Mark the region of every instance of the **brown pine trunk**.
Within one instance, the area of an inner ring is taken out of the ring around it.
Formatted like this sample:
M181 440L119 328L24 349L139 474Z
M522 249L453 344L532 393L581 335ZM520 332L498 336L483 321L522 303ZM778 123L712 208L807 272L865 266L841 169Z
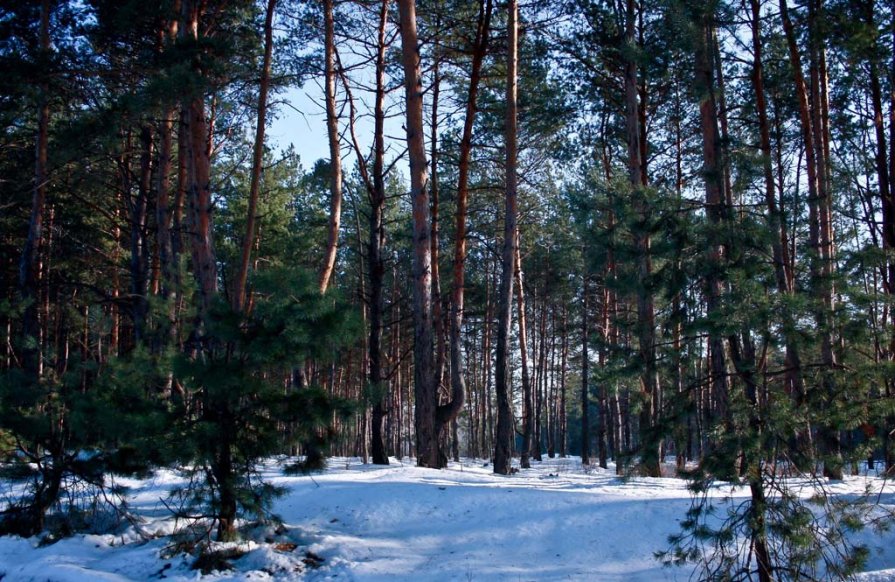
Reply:
M703 15L696 44L696 61L695 82L699 103L705 190L706 215L712 224L720 224L727 209L723 192L724 183L716 102L714 92L713 69L710 49L713 37L713 13ZM713 395L724 418L729 415L728 405L729 385L722 334L712 330L709 334L710 361L709 370ZM719 309L723 286L722 280L717 274L724 259L723 246L715 240L710 246L707 259L713 266L706 277L705 285L707 317L711 318Z
M780 5L782 21L792 64L799 106L800 121L805 148L806 166L808 181L809 226L811 254L809 261L812 282L818 304L814 311L821 338L821 358L826 369L822 382L824 391L832 394L834 390L830 373L836 364L829 318L833 307L832 269L833 265L832 248L832 228L828 173L826 158L824 119L821 63L823 59L823 51L817 30L817 4L812 0L809 4L809 44L810 100L802 70L801 56L797 43L793 25L789 17L786 0L781 0ZM839 434L834 428L820 426L818 432L821 443L829 460L824 465L824 474L832 478L841 478L841 457L839 451Z
M778 292L782 295L792 294L794 281L788 249L788 234L784 213L778 204L772 162L772 155L763 70L763 44L761 36L761 13L759 0L750 0L753 40L753 58L752 83L755 91L759 128L759 147L761 151L769 225L775 235L771 247ZM791 318L784 326L785 341L786 387L797 407L804 405L806 397L802 373L800 352L795 340L787 330L795 328ZM807 427L796 435L796 447L801 451L798 456L804 456L811 448L810 428Z
M203 317L218 291L217 267L214 254L212 226L212 206L210 182L210 169L209 124L206 114L204 95L191 95L184 104L185 142L180 145L185 149L185 161L186 171L185 192L188 204L191 240L192 267L197 281L200 301L200 313ZM183 5L184 26L181 31L185 43L199 44L199 19L201 7L199 0L184 0ZM193 62L193 74L203 75L200 62Z
M337 70L334 29L334 0L324 0L325 56L325 96L327 120L327 131L329 144L331 165L330 186L331 195L327 245L319 281L320 293L325 293L330 282L336 258L341 215L342 191L342 173L340 147L338 131L338 116L335 92Z
M492 0L480 0L479 13L473 50L473 56L469 87L465 107L465 118L459 153L458 182L456 204L456 226L452 276L453 274L450 322L450 363L451 399L450 406L440 416L453 420L459 412L466 394L465 377L465 364L461 342L461 333L463 325L465 290L465 265L467 242L467 231L469 164L471 153L474 122L477 109L477 99L482 63L487 50L492 9ZM490 339L488 332L485 338Z
M515 430L513 423L509 359L511 324L511 312L516 256L517 204L517 83L518 13L518 0L509 0L507 6L508 15L507 34L507 61L505 145L506 160L505 169L505 214L501 280L498 298L498 326L495 387L497 398L498 415L495 439L494 472L505 475L510 473L513 441Z
M263 162L268 90L270 81L273 43L273 19L277 0L268 0L265 13L264 34L264 49L257 110L256 132L254 145L245 235L243 242L240 266L234 283L233 300L233 309L238 312L243 311L246 305L247 281L252 249L255 244L255 226Z
M836 294L834 282L835 272L835 243L832 210L832 174L830 162L830 145L828 82L824 41L820 36L820 25L816 23L824 19L822 0L809 1L809 29L812 33L811 85L815 105L814 110L817 143L818 177L820 248L820 276L818 293L821 306L817 323L821 333L821 355L824 366L823 387L827 399L831 403L838 399L836 383L833 374L838 367L838 359L835 349L836 342L833 317L836 307L835 302ZM841 449L841 434L837 427L825 423L818 430L825 450L824 475L831 479L842 480L844 466Z
M895 250L895 185L891 182L894 177L889 171L895 172L895 144L891 144L893 148L891 160L887 160L887 153L882 91L879 75L879 67L875 56L870 58L870 94L873 113L876 146L875 159L879 192L882 210L882 247L889 257ZM883 267L882 274L885 292L890 295L895 294L895 261L890 258ZM883 425L884 443L884 452L887 468L891 468L890 433L893 422L891 416ZM874 2L868 0L863 5L869 30L876 30L874 19ZM895 356L895 335L890 331L888 344L882 351L890 362ZM893 90L889 113L891 131L895 133L895 90ZM886 395L891 398L892 392L893 380L889 379L886 383ZM876 54L877 45L874 39L872 54ZM895 35L895 20L893 20L893 35ZM895 318L895 310L890 308L890 312ZM895 60L893 60L893 72L895 72ZM873 462L873 454L868 461Z
M439 469L437 433L436 426L437 388L435 374L432 302L431 227L423 117L422 82L414 0L399 0L398 5L401 25L402 57L405 79L406 113L406 131L409 157L413 222L413 288L415 424L418 466Z
M438 109L441 80L440 67L440 58L437 47L439 41L437 35L432 41L434 45L433 82L431 89L432 108L431 113L430 156L431 228L433 326L435 340L435 379L438 392L442 393L446 355L446 340L444 326L439 258L439 212L440 208L438 174ZM443 425L439 420L436 427L439 432L439 447L446 446L446 436ZM435 26L436 30L440 27L440 13L436 18ZM439 450L439 456L444 455L444 450Z

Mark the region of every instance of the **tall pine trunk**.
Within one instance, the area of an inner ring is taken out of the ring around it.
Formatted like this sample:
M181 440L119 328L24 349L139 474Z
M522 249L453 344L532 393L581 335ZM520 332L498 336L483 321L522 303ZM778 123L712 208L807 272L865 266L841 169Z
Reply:
M507 31L506 104L505 142L505 211L501 277L498 298L498 326L495 383L498 413L495 441L494 472L505 475L510 473L513 441L515 433L512 410L510 367L510 351L511 317L516 254L517 206L517 88L518 0L509 0L507 6L508 18Z
M414 380L416 448L418 466L433 468L439 468L437 433L436 427L437 389L435 374L432 302L431 230L422 100L423 89L420 68L420 57L416 19L415 0L398 0L401 29L406 108L406 133L409 156L413 226L413 270Z
M514 268L515 286L518 320L518 331L522 381L522 434L523 438L520 463L521 468L530 468L530 459L533 455L532 450L535 446L533 439L533 397L532 382L528 359L529 355L527 321L520 248L521 238L517 224L516 235Z
M376 90L374 110L374 150L372 188L368 188L370 195L369 239L368 252L370 287L369 303L370 309L369 356L369 380L373 401L371 417L371 451L373 463L383 465L389 464L383 433L383 420L387 412L386 404L387 384L383 382L382 365L383 293L385 270L383 251L385 236L383 217L385 203L384 162L385 149L384 140L385 60L387 47L385 38L389 0L383 0L381 5L378 32L378 47L376 63Z
M465 364L461 342L461 335L463 324L465 292L465 267L467 243L467 225L469 182L469 167L472 148L473 129L477 108L477 98L482 65L488 44L492 6L492 0L480 0L469 86L465 107L465 117L460 147L458 167L458 182L456 198L456 222L452 278L452 294L450 318L450 370L451 400L449 408L440 408L439 421L443 431L445 422L454 420L462 407L466 392L465 377Z
M660 477L659 445L653 428L656 401L659 395L658 373L656 369L654 300L648 285L652 270L650 252L651 242L648 232L636 232L635 243L638 250L637 257L638 288L637 295L637 331L642 371L640 381L641 388L640 433L640 467L645 476ZM642 132L639 116L637 70L633 52L635 48L635 0L626 0L625 39L627 44L624 85L625 89L628 178L633 192L638 213L645 218L649 212L645 199L646 176L643 157Z
M47 166L50 112L48 83L42 81L38 95L38 125L36 135L34 183L32 193L32 201L27 238L20 257L18 286L21 299L25 306L23 317L23 335L26 339L25 347L22 351L22 364L30 378L37 380L42 374L42 346L39 340L40 332L38 309L38 297L41 280L41 272L39 261L44 235L44 218L48 178L48 170ZM39 39L40 60L47 59L51 50L49 26L50 16L50 0L42 0L40 12Z
M256 118L256 129L254 145L245 235L243 241L241 259L233 291L233 308L237 311L243 311L246 305L247 281L252 249L255 245L257 209L262 171L268 95L270 80L273 43L273 19L277 0L268 0L265 13L264 32L264 49Z
M330 210L328 226L328 238L319 280L320 293L325 293L329 285L335 265L341 216L342 192L342 174L340 144L338 129L338 116L335 92L335 84L337 71L334 24L334 0L324 0L325 62L325 99L327 122L327 132L330 154Z

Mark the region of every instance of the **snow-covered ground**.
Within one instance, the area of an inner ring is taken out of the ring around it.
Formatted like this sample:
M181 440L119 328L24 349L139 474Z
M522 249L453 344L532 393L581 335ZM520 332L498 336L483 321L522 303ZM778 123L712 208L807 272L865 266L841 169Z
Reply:
M175 526L161 501L180 478L172 472L160 471L153 479L128 481L131 505L144 519L142 533L158 536L147 541L132 528L122 535L79 535L42 548L33 540L0 537L0 581L160 580L360 580L383 581L458 580L527 581L531 580L644 581L691 579L692 569L665 568L652 556L667 547L667 536L676 532L691 501L684 482L678 479L616 478L613 470L583 469L578 459L551 459L508 477L495 476L482 461L466 461L441 471L418 469L406 460L383 468L362 464L356 459L331 459L329 470L314 476L285 476L271 464L268 479L289 489L274 507L287 526L286 531L257 533L255 540L233 549L232 570L204 575L190 568L196 558L186 554L170 555L170 538L165 537ZM895 532L860 534L872 551L864 581L895 580ZM851 477L833 488L837 494L861 494L868 487L879 489L884 482L875 477ZM895 488L887 486L880 499L889 506L895 505Z

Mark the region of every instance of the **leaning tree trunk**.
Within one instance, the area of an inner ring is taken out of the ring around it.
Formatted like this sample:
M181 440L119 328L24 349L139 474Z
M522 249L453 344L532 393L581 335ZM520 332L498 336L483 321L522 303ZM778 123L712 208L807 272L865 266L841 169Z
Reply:
M402 59L405 79L406 131L410 169L413 224L413 260L414 382L417 461L420 467L439 468L436 422L437 392L435 373L431 286L431 235L427 169L423 117L422 82L414 0L398 0L402 41Z
M509 362L509 350L511 327L511 313L516 253L517 207L517 178L516 174L517 146L517 83L518 5L517 0L508 0L507 47L506 120L505 131L506 173L504 240L502 255L502 268L498 302L498 327L495 382L498 410L497 428L495 438L494 472L505 475L510 473L512 452L512 443L515 432L511 404L511 388Z
M327 121L327 132L329 144L331 165L330 186L331 197L328 230L328 240L322 269L320 274L319 285L321 293L326 293L334 268L337 252L341 213L342 193L342 174L340 144L338 132L338 116L335 92L335 85L337 72L334 25L334 0L324 0L325 56L325 97Z
M257 109L257 121L250 184L245 237L243 241L241 260L235 283L233 295L233 307L236 312L243 311L246 305L247 281L252 249L255 245L255 227L263 161L268 92L270 80L273 43L273 19L277 0L268 0L265 14L264 33L264 50Z

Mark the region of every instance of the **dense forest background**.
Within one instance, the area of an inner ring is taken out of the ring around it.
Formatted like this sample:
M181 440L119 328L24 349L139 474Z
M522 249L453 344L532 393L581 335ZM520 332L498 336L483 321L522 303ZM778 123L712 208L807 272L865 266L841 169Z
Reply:
M183 498L183 514L213 517L218 538L234 538L239 516L263 514L272 494L256 478L257 461L275 454L299 454L301 469L314 468L326 454L358 456L377 464L408 456L436 469L461 456L491 459L498 474L552 456L580 455L583 461L655 477L674 470L699 482L737 479L753 490L746 523L761 577L771 576L773 520L797 516L772 500L781 475L806 474L836 480L866 464L895 465L895 302L895 5L889 0L722 1L670 0L589 0L584 2L295 0L7 1L0 3L0 324L0 429L7 476L27 484L23 496L3 510L3 531L38 534L75 481L101 487L103 473L182 465L196 472L196 489ZM265 128L290 110L288 90L318 85L328 133L288 136L289 141L320 140L329 143L329 159L301 160L292 148L265 140Z

